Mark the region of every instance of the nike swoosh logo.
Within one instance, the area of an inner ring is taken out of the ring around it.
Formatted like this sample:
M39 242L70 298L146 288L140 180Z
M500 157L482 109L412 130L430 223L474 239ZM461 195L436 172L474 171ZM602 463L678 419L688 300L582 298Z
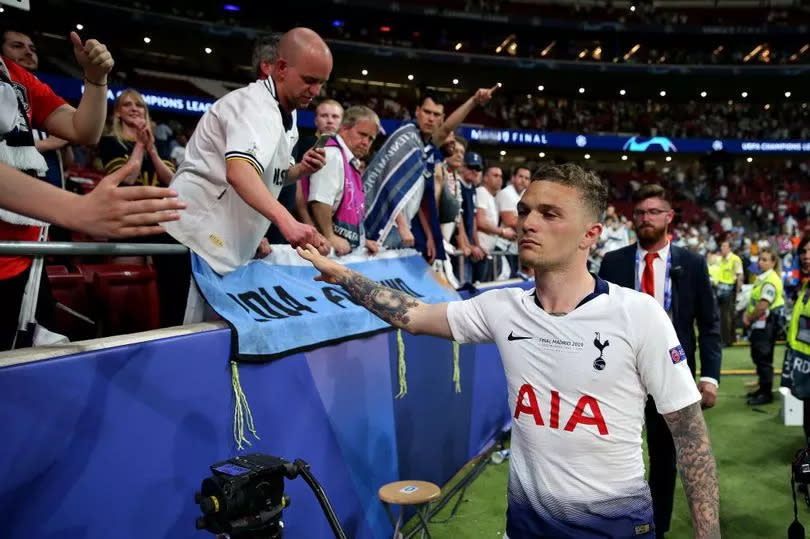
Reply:
M513 332L510 331L510 333L507 338L509 342L510 341L523 340L530 339L533 337L527 336L515 336L514 337Z

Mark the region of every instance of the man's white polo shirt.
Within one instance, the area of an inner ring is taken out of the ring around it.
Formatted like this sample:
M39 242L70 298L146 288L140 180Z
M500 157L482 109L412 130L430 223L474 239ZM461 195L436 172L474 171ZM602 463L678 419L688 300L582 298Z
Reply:
M187 209L181 213L181 220L163 224L168 233L203 258L217 273L224 274L251 260L270 223L268 219L248 205L228 183L226 177L226 160L238 159L249 163L261 177L263 182L275 198L287 177L289 167L293 164L292 150L298 138L295 110L290 115L280 108L273 79L266 79L231 92L214 103L201 119L186 148L185 159L174 176L171 187L177 191L179 198L187 203Z

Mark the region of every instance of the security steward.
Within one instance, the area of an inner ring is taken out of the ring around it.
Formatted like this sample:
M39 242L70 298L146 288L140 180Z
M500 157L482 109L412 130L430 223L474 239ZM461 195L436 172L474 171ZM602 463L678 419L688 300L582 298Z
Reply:
M751 355L759 380L759 388L750 394L747 403L751 405L763 405L773 401L772 388L774 370L773 365L775 341L778 329L783 322L784 316L783 286L777 256L771 248L760 249L758 262L761 271L753 287L750 300L743 318L744 325L750 328L750 345Z

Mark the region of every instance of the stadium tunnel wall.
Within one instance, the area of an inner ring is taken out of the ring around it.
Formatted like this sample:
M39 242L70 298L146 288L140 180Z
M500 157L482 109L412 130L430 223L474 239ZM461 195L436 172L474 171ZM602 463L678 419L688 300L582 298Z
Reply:
M388 331L296 354L266 364L240 364L240 381L249 402L259 440L246 433L253 445L238 451L233 437L234 399L230 373L230 330L222 323L168 329L70 345L42 360L39 348L0 354L0 421L2 425L0 524L4 538L79 538L201 537L214 535L195 530L195 520L200 514L193 497L212 464L236 455L257 452L306 461L326 491L350 538L390 537L391 526L376 493L384 483L401 479L423 479L442 485L510 425L505 377L495 345L460 345L461 393L454 392L452 342L434 338L404 334L408 394L396 400L399 388L396 331ZM313 494L301 478L285 482L292 503L284 512L285 538L331 538L332 534Z

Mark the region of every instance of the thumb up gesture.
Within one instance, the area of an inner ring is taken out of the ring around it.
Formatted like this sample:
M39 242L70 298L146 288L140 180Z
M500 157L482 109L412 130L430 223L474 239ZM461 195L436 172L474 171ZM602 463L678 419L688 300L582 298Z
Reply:
M89 83L102 86L107 84L107 74L112 70L114 63L113 59L106 46L94 39L89 39L83 43L77 32L71 32L70 36L73 47L76 60L83 69L85 78Z

